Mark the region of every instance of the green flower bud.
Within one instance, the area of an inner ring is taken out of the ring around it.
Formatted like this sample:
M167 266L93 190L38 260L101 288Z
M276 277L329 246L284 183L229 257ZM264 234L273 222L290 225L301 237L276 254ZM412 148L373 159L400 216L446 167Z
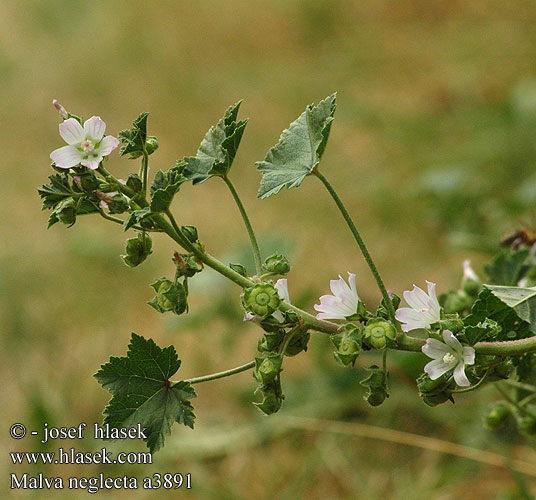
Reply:
M294 335L287 346L285 352L285 356L291 357L296 355L303 351L307 351L308 342L310 338L310 334L305 332L299 332Z
M177 277L185 276L186 277L193 277L197 273L203 271L203 264L198 258L198 257L192 254L180 254L176 251L172 260L175 264L177 268Z
M242 276L247 277L247 271L245 267L241 264L230 263L229 266L229 267Z
M376 349L383 349L388 343L396 338L396 331L392 323L386 320L378 319L373 319L368 322L364 329L364 337L368 345Z
M263 397L263 401L260 403L252 403L267 416L277 412L281 407L284 398L279 379L276 377L273 381L267 384L259 386L254 393L261 393Z
M526 435L532 435L536 434L536 418L529 416L521 417L517 419L518 428L520 432Z
M58 204L54 212L59 220L64 224L70 226L74 224L76 220L76 206L74 200L71 198L67 198Z
M126 182L127 187L128 187L137 193L141 192L143 186L142 181L138 175L134 174L130 174Z
M149 234L145 233L138 233L137 237L135 238L128 239L126 245L126 254L121 256L125 264L130 267L135 267L142 263L152 252L152 240Z
M116 194L111 197L111 200L107 202L110 214L119 214L123 213L128 210L129 206L129 202L122 194Z
M271 332L267 332L259 341L257 346L257 350L261 353L274 351L279 348L284 338L284 332L279 330Z
M80 185L81 189L85 192L91 192L95 190L99 189L99 181L93 173L88 173L83 175L79 176L80 180Z
M442 330L449 330L454 333L460 332L464 328L464 324L462 320L457 315L439 321L439 325Z
M440 392L435 394L421 394L422 399L425 404L431 407L434 407L447 401L450 400L452 401L452 395L447 392Z
M195 243L198 242L198 233L196 227L189 225L183 225L185 226L181 226L181 230L183 233L191 243Z
M510 406L506 402L502 401L493 405L493 406L488 413L484 418L484 426L490 430L494 430L498 429L503 426L506 422L510 414Z
M288 260L285 256L278 254L273 254L267 258L264 262L263 267L266 272L282 275L285 275L289 272L291 268L290 264Z
M275 353L270 353L267 357L263 358L255 358L256 370L254 375L258 382L266 385L274 381L277 375L280 373L282 364L282 355Z
M172 281L166 278L160 278L150 286L155 290L156 295L148 304L158 311L162 313L170 311L178 315L186 311L188 306L187 301L187 294L183 285L175 281Z
M337 361L344 366L354 365L356 360L362 349L362 335L360 329L356 326L352 324L348 324L343 327L343 331L335 335L331 336L331 340L337 350L334 352L334 356Z
M387 397L389 397L388 386L388 373L384 371L376 365L372 365L366 369L371 374L359 383L367 388L367 393L363 398L372 406L378 406L384 402Z
M145 148L148 155L152 154L152 153L158 149L159 145L157 138L154 136L147 136L145 144Z
M262 284L258 284L251 288L245 289L243 296L243 303L246 310L250 311L259 316L263 317L273 313L276 310L280 303L280 299L277 291L273 285L269 283L264 283Z

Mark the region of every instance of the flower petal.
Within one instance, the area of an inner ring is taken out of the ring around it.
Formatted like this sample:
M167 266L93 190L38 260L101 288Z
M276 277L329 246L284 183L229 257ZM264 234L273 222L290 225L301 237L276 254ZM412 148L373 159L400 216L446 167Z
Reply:
M92 116L91 118L87 120L84 124L84 129L87 137L91 139L95 142L99 141L103 138L106 128L106 124L101 118L96 116Z
M83 158L82 154L76 147L69 145L61 147L55 150L50 154L50 158L53 160L57 167L64 168L70 168L75 166L79 164Z
M463 360L465 365L473 365L475 361L475 351L473 347L468 346L464 346L463 349Z
M343 314L331 312L321 312L317 314L316 313L316 318L319 319L346 319L346 316Z
M105 136L100 143L96 149L96 153L103 157L108 155L119 146L120 142L118 139L112 136Z
M339 280L330 280L330 288L334 296L342 296L351 295L351 291L349 286L346 283L343 278L339 275Z
M428 310L429 306L429 298L427 294L420 288L415 285L412 291L404 291L403 294L405 301L414 309L419 311L422 309Z
M86 139L86 134L84 130L80 124L75 118L70 118L59 124L59 132L61 136L67 144L72 145L77 144L81 142Z
M274 286L278 292L279 297L283 300L290 303L290 299L289 296L287 279L282 278L284 279L278 279L274 285Z
M430 282L426 280L428 290L428 294L429 296L434 302L438 303L438 302L435 289L436 285L435 283Z
M103 156L98 156L100 157L88 158L84 159L80 161L81 165L85 166L93 170L97 170L101 161L103 160Z
M445 343L453 350L458 354L460 354L463 352L463 348L461 344L453 334L452 332L448 330L444 330L443 333L443 338Z
M425 346L424 344L421 349L424 354L431 358L436 359L443 359L444 355L451 351L450 350L449 347L445 344L435 339L430 338L426 340Z
M454 372L454 378L458 386L466 387L471 385L469 380L466 375L464 369L465 367L463 362L461 362L455 367Z
M411 308L402 307L396 310L395 317L398 321L405 323L408 322L417 322L422 325L426 325L426 323L423 319L422 315L418 312Z
M358 300L360 300L359 299L356 286L356 275L352 273L348 272L348 282L353 296Z
M443 375L443 374L448 372L453 366L446 363L441 360L433 360L425 365L424 370L429 376L431 380L435 380Z

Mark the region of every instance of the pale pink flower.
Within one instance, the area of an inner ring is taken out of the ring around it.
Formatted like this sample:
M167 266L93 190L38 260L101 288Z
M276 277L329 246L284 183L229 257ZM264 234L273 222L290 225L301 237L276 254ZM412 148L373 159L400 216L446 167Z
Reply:
M274 285L279 295L280 299L290 303L290 299L289 296L287 278L281 278L283 279L278 279ZM282 312L277 310L271 315L280 322L284 322L284 316Z
M355 281L356 275L348 272L348 285L340 275L338 280L330 280L330 289L334 295L324 295L320 297L320 304L315 304L314 309L319 312L316 316L317 319L345 319L356 314L359 300L356 288Z
M61 136L68 145L55 150L51 153L50 157L58 167L68 169L80 164L91 169L96 170L103 159L103 157L108 155L119 146L119 140L112 136L104 136L106 125L104 121L99 117L93 116L85 122L83 127L75 118L70 118L66 120L59 125L59 131Z
M416 329L428 328L434 323L440 321L440 306L437 299L435 289L436 284L426 281L428 289L428 294L415 285L412 291L404 291L403 294L405 300L410 307L404 307L398 308L395 315L396 319L402 323L402 331L407 332Z
M456 338L450 330L444 330L443 335L444 343L432 338L428 338L425 344L422 348L422 352L434 360L425 365L424 370L429 376L431 380L435 380L451 370L454 370L454 378L457 385L462 386L470 386L470 382L465 373L465 365L474 365L475 357L475 351L473 347L467 346L463 346Z

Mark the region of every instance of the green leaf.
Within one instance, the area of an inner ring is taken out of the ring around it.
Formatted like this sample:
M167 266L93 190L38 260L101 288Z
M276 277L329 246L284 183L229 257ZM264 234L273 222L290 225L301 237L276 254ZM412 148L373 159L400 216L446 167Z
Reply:
M65 174L54 174L49 177L50 183L38 188L38 193L43 202L42 210L55 208L58 204L66 198L72 196L74 193L69 183L69 177Z
M536 333L536 288L527 288L507 286L497 286L485 285L493 294L496 297L515 311L519 318L528 323L532 331Z
M185 165L184 162L178 161L175 166L170 169L166 172L158 171L154 179L150 189L151 197L151 202L150 207L152 212L160 212L168 209L172 201L174 196L179 190L181 185L188 180L183 174Z
M483 322L488 318L497 322L501 328L501 332L497 334L495 338L489 339L500 341L523 338L531 335L529 324L519 318L516 312L512 308L495 296L489 288L485 287L480 293L471 310L471 314L465 317L463 321L465 325L476 326Z
M277 144L269 150L264 161L257 162L257 170L262 173L262 177L258 197L262 199L277 193L285 186L289 189L300 185L306 176L310 174L319 163L326 146L336 106L336 93L321 101L317 106L309 105L299 118L290 124L288 129L284 130Z
M195 157L189 157L183 158L187 165L185 172L185 176L190 180L192 180L194 185L201 183L213 176L218 175L227 175L231 167L235 157L245 129L248 119L237 121L237 114L242 101L240 101L226 109L223 116L216 125L211 127L202 141Z
M114 395L104 411L104 423L113 428L134 427L138 424L145 428L146 442L152 454L164 445L165 436L170 434L173 423L179 422L193 429L195 417L192 404L188 401L197 395L188 382L171 383L170 378L177 372L181 363L173 346L162 349L151 340L133 333L126 357L112 357L94 376L103 387Z
M132 212L127 219L123 222L123 230L126 231L137 223L143 219L151 215L151 211L150 207L145 207L145 208Z
M147 138L147 119L149 113L143 112L134 120L132 128L118 132L118 136L123 145L120 149L119 155L122 156L129 154L129 159L135 159L141 156L143 153Z
M490 264L483 267L490 279L490 283L494 285L508 285L515 286L522 276L527 258L529 254L529 249L516 250L506 249L499 253Z

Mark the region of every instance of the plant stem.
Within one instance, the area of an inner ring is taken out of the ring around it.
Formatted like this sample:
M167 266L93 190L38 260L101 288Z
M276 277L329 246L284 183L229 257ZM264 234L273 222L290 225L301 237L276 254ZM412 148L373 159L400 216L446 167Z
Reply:
M220 372L207 375L184 380L186 382L193 384L200 383L217 379L226 377L243 372L255 367L255 360L245 364L231 369Z
M313 174L317 176L324 185L332 197L344 218L358 245L375 279L383 298L389 313L390 319L399 330L400 328L395 318L395 311L391 300L375 264L359 232L346 208L334 189L325 177L317 170L313 170Z
M140 176L142 180L142 189L143 197L146 198L147 191L148 177L148 154L145 148L145 145L143 145L143 155L140 172Z
M519 389L530 392L536 392L536 387L530 384L528 384L509 379L503 381L504 383L516 388Z
M245 209L237 192L232 183L226 175L220 176L224 181L228 187L232 195L239 210L247 230L251 244L255 260L256 274L260 275L262 271L262 265L261 256L257 240L253 230L252 226Z
M501 387L500 383L495 383L495 387L498 391L503 397L506 400L516 408L525 416L534 417L534 415L525 408L519 405L519 403L509 396L507 392Z

